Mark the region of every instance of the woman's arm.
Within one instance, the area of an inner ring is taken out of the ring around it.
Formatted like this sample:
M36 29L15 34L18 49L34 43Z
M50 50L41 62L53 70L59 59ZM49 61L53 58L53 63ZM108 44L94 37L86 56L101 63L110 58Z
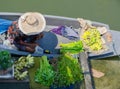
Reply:
M34 48L39 45L36 43L28 43L21 40L20 39L20 44L23 45L28 46L32 48Z

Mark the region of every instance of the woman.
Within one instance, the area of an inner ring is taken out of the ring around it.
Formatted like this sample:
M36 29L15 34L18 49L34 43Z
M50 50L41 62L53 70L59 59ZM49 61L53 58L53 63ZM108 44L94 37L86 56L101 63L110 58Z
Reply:
M9 38L11 39L11 43L13 43L18 49L18 50L30 52L32 53L35 52L36 45L37 46L39 45L36 43L36 39L37 40L43 37L43 33L41 32L44 30L46 23L44 18L40 13L34 12L28 12L30 13L26 13L21 16L18 21L19 22L15 21L14 21L12 25L10 26L8 30Z

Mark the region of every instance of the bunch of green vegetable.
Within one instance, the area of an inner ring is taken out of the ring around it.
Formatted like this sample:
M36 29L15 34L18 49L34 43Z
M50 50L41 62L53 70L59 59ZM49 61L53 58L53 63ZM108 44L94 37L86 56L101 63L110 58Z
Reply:
M13 62L13 61L9 52L7 51L0 51L0 69L5 70L10 67L12 66Z
M55 72L53 70L52 66L50 65L48 59L47 61L47 56L42 56L40 60L40 67L41 68L37 69L35 76L35 81L46 86L51 86L52 85L54 80L54 76Z
M17 80L22 80L26 78L28 73L27 69L26 71L22 71L26 68L29 68L33 66L34 64L34 57L33 57L30 55L26 56L28 57L22 57L24 56L20 57L16 62L15 60L14 67L15 71L14 69L14 75Z
M82 36L81 35L83 43L88 47L89 47L90 50L94 51L98 51L102 49L103 47L102 46L102 42L100 32L96 29L98 28L89 28L88 30L84 32Z
M54 88L59 87L65 87L71 85L69 84L74 84L78 81L79 81L83 80L83 76L81 68L79 64L78 59L73 58L70 54L65 54L61 55L58 59L60 60L58 60L57 69L55 77L54 84L53 83Z
M63 53L67 53L67 52L75 54L76 53L82 52L83 50L83 45L82 41L78 40L80 41L70 42L72 43L65 43L67 44L61 43L60 45L61 49L59 50Z

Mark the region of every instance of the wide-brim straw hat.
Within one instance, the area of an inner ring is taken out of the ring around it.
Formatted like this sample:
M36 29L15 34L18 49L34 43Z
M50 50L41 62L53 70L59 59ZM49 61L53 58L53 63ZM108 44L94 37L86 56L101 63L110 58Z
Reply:
M29 35L34 35L38 34L44 30L46 25L46 22L44 17L41 13L35 12L28 12L22 15L21 16L18 21L18 24L19 28L24 34Z

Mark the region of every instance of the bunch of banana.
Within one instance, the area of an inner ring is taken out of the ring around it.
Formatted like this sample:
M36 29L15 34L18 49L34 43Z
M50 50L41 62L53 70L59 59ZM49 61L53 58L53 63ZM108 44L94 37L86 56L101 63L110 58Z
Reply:
M25 58L24 57L20 57L17 62L16 60L14 66L16 70L22 70L25 66L26 65Z
M15 70L14 74L16 79L18 80L22 80L26 78L27 77L28 71L20 72L20 71L15 69Z
M28 55L26 58L26 65L24 65L28 68L32 67L34 64L34 57L31 57L31 55Z
M27 76L28 71L23 71L26 69L24 68L29 68L33 66L34 64L34 57L33 57L30 55L26 56L28 57L21 57L16 61L15 62L14 67L15 71L14 69L14 75L17 80L22 80L26 78Z

